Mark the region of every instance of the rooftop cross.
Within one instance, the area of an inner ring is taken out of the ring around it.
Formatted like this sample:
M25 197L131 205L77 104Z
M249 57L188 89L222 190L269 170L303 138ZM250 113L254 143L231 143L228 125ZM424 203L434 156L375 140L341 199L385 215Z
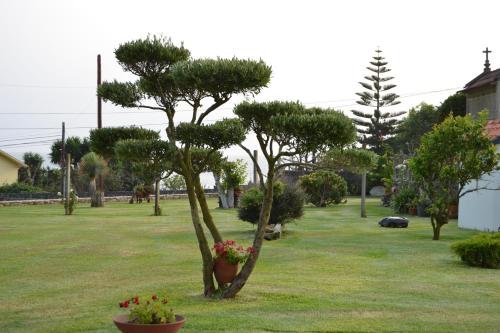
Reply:
M490 63L488 58L488 54L493 52L487 48L489 47L487 47L486 50L482 51L482 52L486 54L486 58L484 66L485 66L484 70L485 72L489 72L490 70Z

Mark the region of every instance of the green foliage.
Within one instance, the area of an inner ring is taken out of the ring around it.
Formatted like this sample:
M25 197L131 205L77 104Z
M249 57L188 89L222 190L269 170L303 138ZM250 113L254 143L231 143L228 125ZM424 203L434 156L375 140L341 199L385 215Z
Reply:
M97 154L93 152L89 152L81 158L80 162L79 169L80 174L84 174L91 179L95 179L98 175L104 175L107 171L107 163L102 157Z
M16 182L16 183L1 185L0 188L0 193L26 193L43 192L43 189L39 187L34 186L21 182Z
M338 204L342 202L347 194L347 184L345 180L332 171L321 170L304 176L300 177L300 184L306 195L307 201L312 203L317 207L325 207L331 204Z
M469 239L456 242L451 245L451 248L461 259L463 261L469 265L487 268L500 268L500 233L487 233L476 235Z
M383 154L385 141L395 133L397 124L399 123L398 116L406 112L383 112L380 108L393 106L399 104L398 95L389 91L397 86L393 84L386 84L394 77L384 75L391 70L387 67L388 62L381 55L381 50L377 49L376 54L367 69L372 73L368 76L363 77L369 82L359 82L365 91L356 93L360 98L357 102L359 105L371 108L373 111L367 112L352 110L352 113L358 118L353 118L353 122L358 126L357 130L362 144L366 145L372 150L378 154Z
M120 308L130 308L129 318L129 322L139 324L159 324L172 323L176 321L175 315L173 311L170 307L169 301L166 295L155 294L150 297L140 297L136 296L119 303Z
M165 187L170 190L175 190L175 191L187 189L186 188L185 178L181 176L182 175L174 174L165 179L164 182Z
M199 125L185 122L178 125L176 129L176 136L179 141L185 144L190 144L197 147L207 147L218 150L226 148L241 143L245 138L245 130L238 119L224 119L208 125Z
M131 126L133 127L112 127L90 130L90 143L92 151L102 156L107 160L109 160L115 156L115 145L118 141L130 139L143 140L159 140L159 132L143 128Z
M222 186L226 189L233 188L237 188L245 183L247 174L247 165L245 161L241 159L239 159L233 162L227 160L222 163L221 172L221 182Z
M340 147L352 143L355 139L355 128L350 119L340 112L330 109L320 109L316 108L306 109L302 104L295 102L283 102L277 101L261 103L245 101L236 106L234 112L241 120L245 127L261 136L268 136L276 143L289 151L290 156L311 151L315 151L327 147Z
M66 209L68 209L68 215L72 215L76 206L78 202L78 198L76 194L73 190L70 191L69 200L66 200L66 198L63 198L63 202L65 210Z
M135 107L140 100L144 98L144 93L140 89L136 83L127 82L121 83L115 80L112 82L104 82L99 86L97 91L98 95L102 97L104 101L110 101L114 104L123 107Z
M304 193L294 186L287 186L280 182L274 182L273 202L269 222L269 224L285 224L293 221L303 216ZM240 207L238 211L238 216L241 220L249 222L253 224L258 223L264 195L261 189L257 187L253 187L245 192L241 199Z
M119 159L129 161L132 163L134 172L148 183L152 183L157 179L162 179L164 174L172 170L173 166L174 153L172 147L168 142L160 140L144 140L129 139L118 141L115 145L115 151L116 155Z
M329 149L322 157L320 163L321 167L332 170L338 171L342 170L357 173L367 172L377 165L378 155L370 151L363 149L352 148L348 149Z
M42 156L40 154L31 152L26 152L23 156L24 163L28 166L29 173L30 179L31 184L36 185L38 182L38 176L44 160Z
M198 59L176 63L172 70L172 78L178 88L187 93L195 91L203 96L210 97L218 97L221 93L228 95L239 93L247 93L256 94L269 83L272 71L270 66L267 66L263 61L243 60L235 58L229 59Z
M439 121L442 122L451 114L456 117L459 116L466 116L466 97L464 93L458 92L448 97L445 101L443 101L437 110L439 115Z
M408 208L415 202L418 197L416 189L412 187L400 187L396 193L392 194L391 201L391 205L395 213L405 214L408 212Z
M429 210L433 227L437 226L437 232L440 227L448 222L448 208L450 204L458 202L458 198L469 192L464 190L466 184L475 179L479 179L483 174L488 173L495 169L498 162L495 145L491 143L484 130L487 115L482 112L480 120L475 120L469 115L462 117L449 117L430 132L424 135L421 140L421 146L417 150L416 156L410 160L409 165L415 179L431 202ZM435 229L434 237L438 240L439 236Z
M410 110L408 116L404 119L402 121L398 127L398 132L392 141L392 145L395 151L407 154L413 154L420 144L420 138L426 133L432 130L434 125L440 122L440 113L433 105L422 103L420 105Z
M65 148L66 152L71 154L72 163L76 164L80 161L81 157L90 151L90 142L88 138L83 138L83 140L78 137L74 136L75 137L68 137L66 140L66 144ZM59 165L61 161L62 144L62 140L57 140L52 144L50 153L51 163Z

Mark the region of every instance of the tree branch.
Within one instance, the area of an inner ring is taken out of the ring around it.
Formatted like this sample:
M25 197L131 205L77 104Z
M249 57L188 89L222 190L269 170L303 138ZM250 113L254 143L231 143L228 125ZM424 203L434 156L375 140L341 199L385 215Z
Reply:
M257 160L254 157L250 149L249 149L241 144L238 144L250 157L253 162L257 172L259 176L260 185L262 186L266 185L265 184L263 180L264 179L262 171L259 165Z

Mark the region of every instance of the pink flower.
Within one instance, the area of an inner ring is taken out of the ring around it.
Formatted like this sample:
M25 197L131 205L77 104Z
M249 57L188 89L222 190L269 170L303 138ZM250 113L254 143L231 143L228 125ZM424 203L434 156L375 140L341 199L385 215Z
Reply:
M251 246L249 246L246 251L249 253L253 253L251 254L255 253L255 249Z

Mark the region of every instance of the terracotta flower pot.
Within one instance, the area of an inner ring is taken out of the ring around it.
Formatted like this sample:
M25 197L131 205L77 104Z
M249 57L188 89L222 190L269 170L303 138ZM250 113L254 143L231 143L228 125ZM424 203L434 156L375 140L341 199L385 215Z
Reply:
M214 267L214 274L216 279L219 284L224 284L232 282L236 276L238 271L238 264L233 264L227 263L224 259L218 258L215 260Z
M448 208L448 217L451 219L457 219L458 217L458 205L456 204L450 204Z
M119 315L113 318L115 324L121 332L126 333L175 333L183 326L185 322L185 318L182 316L176 315L176 322L172 323L162 324L144 324L128 323L128 314L122 314L124 315Z

